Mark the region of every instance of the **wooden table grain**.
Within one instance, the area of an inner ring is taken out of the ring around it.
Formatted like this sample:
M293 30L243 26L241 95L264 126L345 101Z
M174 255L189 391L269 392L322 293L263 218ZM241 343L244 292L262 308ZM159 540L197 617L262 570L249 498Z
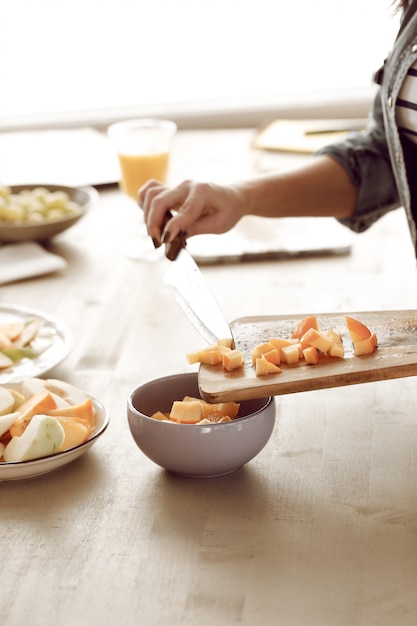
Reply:
M415 377L286 395L277 398L277 423L272 437L260 455L235 474L219 479L201 480L178 478L155 465L136 449L127 427L126 399L138 384L157 376L190 370L184 354L201 346L202 340L173 302L162 281L165 260L139 261L125 257L126 241L140 231L140 212L115 189L106 189L84 220L49 243L48 248L68 260L67 271L0 287L0 301L39 308L64 320L73 330L75 345L68 357L48 374L86 389L105 403L112 419L107 432L87 454L62 469L34 479L0 483L1 572L0 621L4 626L84 626L91 624L195 626L263 625L302 626L414 626L417 622L417 427L416 408L417 386ZM416 267L404 215L399 209L353 240L351 255L203 267L202 272L229 320L252 315L286 315L327 311L417 309ZM185 131L176 138L171 181L189 177L209 178L222 182L262 170L262 156L250 149L251 133L245 131ZM275 167L288 167L294 159L282 155L275 158Z

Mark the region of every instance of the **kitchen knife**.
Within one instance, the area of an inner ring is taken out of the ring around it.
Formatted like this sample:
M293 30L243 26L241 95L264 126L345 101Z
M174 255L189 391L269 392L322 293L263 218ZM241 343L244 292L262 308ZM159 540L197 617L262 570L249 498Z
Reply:
M219 339L231 339L234 347L234 339L229 324L210 290L205 282L198 266L186 248L186 238L184 233L180 232L171 244L165 244L165 255L170 261L168 269L164 276L164 282L169 288L178 304L201 335L210 344L216 344ZM165 222L172 216L168 213Z

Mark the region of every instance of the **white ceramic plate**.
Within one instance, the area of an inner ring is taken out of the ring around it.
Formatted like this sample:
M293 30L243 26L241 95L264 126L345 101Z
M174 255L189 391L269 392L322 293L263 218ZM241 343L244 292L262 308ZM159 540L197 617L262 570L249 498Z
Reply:
M4 304L0 303L0 324L16 321L24 320L35 317L40 320L41 324L38 336L35 341L38 341L40 345L47 345L46 349L37 357L33 359L25 359L6 369L0 369L0 384L13 383L21 382L28 378L40 376L59 363L69 354L73 344L73 338L72 333L68 326L58 319L37 310L10 304Z
M55 220L51 220L36 224L24 224L4 221L0 220L0 241L9 243L13 242L33 240L34 241L44 241L66 230L84 216L90 206L98 195L95 189L91 187L73 187L43 184L29 184L25 185L11 186L12 193L18 193L23 190L30 190L39 187L45 188L52 192L57 191L63 191L67 192L71 200L79 204L82 210L79 213Z
M94 432L88 440L82 444L78 446L50 456L30 461L14 462L0 462L0 481L8 481L25 479L35 477L55 470L75 460L89 450L89 449L105 431L109 422L109 417L103 404L97 400L93 398L93 401L96 412L96 427Z

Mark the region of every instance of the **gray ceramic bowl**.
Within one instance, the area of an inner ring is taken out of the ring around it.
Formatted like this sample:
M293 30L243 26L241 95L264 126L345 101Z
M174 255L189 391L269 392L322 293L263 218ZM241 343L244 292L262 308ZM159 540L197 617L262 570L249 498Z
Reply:
M161 421L148 417L158 410L168 413L174 400L181 400L186 395L199 397L197 373L173 375L150 381L136 388L129 397L127 407L128 422L133 439L142 452L155 463L169 471L178 475L196 478L205 478L222 476L236 471L256 456L264 447L270 438L275 424L276 410L275 398L271 397L241 402L238 417L229 422L206 425L191 424L182 424Z
M93 203L98 197L96 190L91 187L72 187L59 185L41 184L29 184L25 185L18 185L10 187L13 193L18 193L24 190L31 190L38 187L46 188L50 192L61 191L65 191L71 200L79 204L81 208L80 212L57 219L41 222L36 224L30 223L6 222L0 219L0 242L6 242L8 243L26 241L45 241L62 232L69 228L82 218Z

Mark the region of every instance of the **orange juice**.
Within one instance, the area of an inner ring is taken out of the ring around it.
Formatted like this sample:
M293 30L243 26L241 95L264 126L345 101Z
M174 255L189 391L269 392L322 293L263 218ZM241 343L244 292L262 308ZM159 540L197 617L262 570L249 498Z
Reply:
M118 155L121 172L121 177L120 186L123 191L137 201L137 194L140 187L151 178L159 180L161 182L166 182L168 168L169 156L168 152L136 155L132 154L120 154Z

